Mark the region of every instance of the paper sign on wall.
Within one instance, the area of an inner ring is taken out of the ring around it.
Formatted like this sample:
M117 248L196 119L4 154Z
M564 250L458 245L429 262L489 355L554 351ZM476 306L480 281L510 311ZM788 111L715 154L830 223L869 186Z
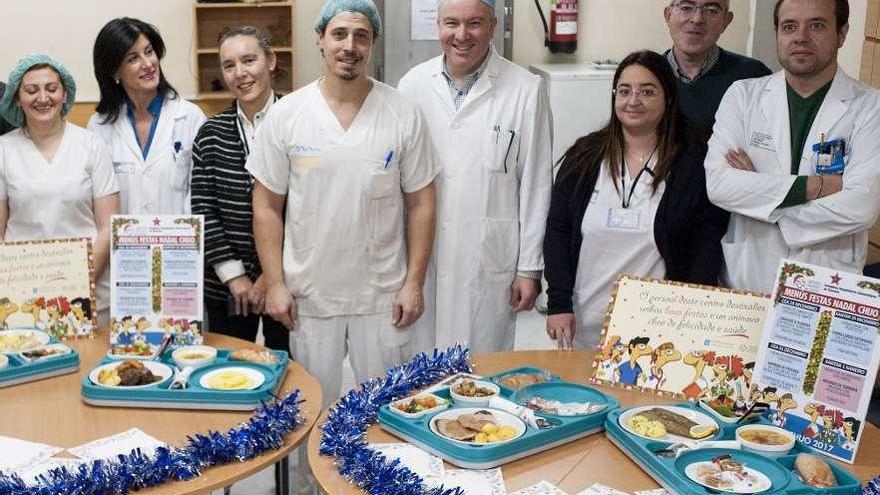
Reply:
M203 219L202 215L180 216L161 215L157 216L112 216L111 227L111 348L138 346L145 349L160 344L166 334L171 334L175 345L198 344L202 342L203 314Z
M614 285L600 341L601 349L593 363L592 383L619 386L661 396L693 400L723 397L742 409L746 408L752 371L763 326L771 302L768 295L621 275Z
M815 450L850 463L854 461L880 359L880 350L877 345L880 314L880 280L782 259L774 295L772 312L767 320L759 352L754 382L764 401L772 404L771 418L774 423L796 434L800 440Z
M439 40L439 30L437 22L437 14L438 12L436 0L411 0L411 40Z
M38 328L59 339L91 335L96 325L95 314L95 287L93 271L93 259L91 239L87 238L56 240L9 242L0 243L0 328Z

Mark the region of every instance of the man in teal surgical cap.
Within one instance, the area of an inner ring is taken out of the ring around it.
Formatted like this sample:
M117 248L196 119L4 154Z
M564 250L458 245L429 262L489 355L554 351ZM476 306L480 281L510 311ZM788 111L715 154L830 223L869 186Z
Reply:
M438 197L435 247L429 268L425 292L425 314L413 327L415 350L428 350L466 341L472 353L513 350L516 313L532 309L544 266L542 246L552 182L551 119L547 92L540 77L503 58L490 43L497 25L493 0L442 0L438 5L439 38L443 54L410 70L399 83L399 89L425 112L442 167L437 180Z

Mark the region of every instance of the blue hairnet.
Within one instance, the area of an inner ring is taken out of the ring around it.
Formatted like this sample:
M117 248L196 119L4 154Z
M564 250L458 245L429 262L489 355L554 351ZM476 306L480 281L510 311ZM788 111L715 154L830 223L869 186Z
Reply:
M367 17L371 24L374 32L374 36L379 36L382 27L380 17L377 8L372 0L327 0L324 5L315 22L315 27L316 31L323 31L331 19L341 12L354 12L359 13Z
M483 3L490 7L494 12L495 6L495 0L479 0ZM437 0L437 4L438 9L446 0Z
M69 113L75 100L76 87L73 77L63 64L46 55L40 54L30 54L20 59L9 75L7 81L7 88L0 103L0 114L11 124L17 127L23 127L25 123L25 117L22 109L16 98L23 76L32 67L39 64L46 64L50 66L59 74L61 82L67 93L67 100L63 103L61 113L63 118Z

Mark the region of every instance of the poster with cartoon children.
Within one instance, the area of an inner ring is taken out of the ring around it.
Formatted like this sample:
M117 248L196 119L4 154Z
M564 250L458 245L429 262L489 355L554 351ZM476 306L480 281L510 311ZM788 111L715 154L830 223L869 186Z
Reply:
M773 423L794 433L799 439L816 451L850 463L854 462L860 434L880 360L880 349L877 344L880 325L880 281L857 274L851 274L804 263L783 260L780 264L773 299L773 306L767 321L758 353L753 381L756 389L761 390L762 399L771 405L770 418Z
M608 312L602 331L600 350L593 363L592 383L639 390L645 393L695 401L720 399L728 402L731 411L736 403L747 404L749 399L751 372L770 299L765 295L621 275L613 288Z
M92 335L96 322L95 293L92 246L89 238L36 241L0 242L0 330L19 328L35 328L46 332L57 339L63 339Z
M156 216L113 216L111 220L111 331L110 336L111 352L116 354L153 355L166 337L171 339L172 345L200 344L203 340L201 330L203 315L203 217L199 215L185 216L160 215Z

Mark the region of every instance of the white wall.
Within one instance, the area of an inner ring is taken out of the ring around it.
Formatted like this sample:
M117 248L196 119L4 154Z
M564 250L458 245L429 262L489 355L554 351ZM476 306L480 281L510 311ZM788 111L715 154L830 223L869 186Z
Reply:
M98 93L92 70L91 53L95 35L109 19L121 16L137 17L157 25L169 49L162 66L170 80L186 98L195 96L195 81L192 49L193 41L192 0L6 0L4 4L4 50L0 51L0 76L3 80L19 58L27 53L42 52L58 58L71 70L78 84L77 101L97 101ZM669 0L580 0L579 41L577 53L566 56L552 55L543 45L543 31L533 0L514 0L514 60L524 66L542 62L587 61L602 58L621 58L631 51L642 48L665 50L671 44L662 17L662 10ZM295 0L296 51L294 58L299 86L312 81L321 74L321 60L316 46L312 24L324 0ZM850 36L839 56L841 64L849 74L857 76L860 62L867 0L850 0L852 12ZM730 0L735 19L720 40L722 47L745 54L749 32L750 0ZM549 0L540 0L546 9ZM760 19L756 22L773 22Z

